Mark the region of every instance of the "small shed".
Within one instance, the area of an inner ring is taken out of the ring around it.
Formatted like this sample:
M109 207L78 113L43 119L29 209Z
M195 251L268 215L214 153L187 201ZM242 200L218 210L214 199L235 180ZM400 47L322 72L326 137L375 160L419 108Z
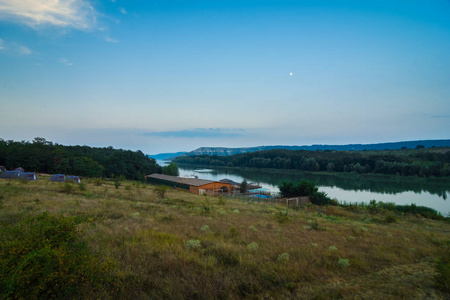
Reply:
M67 175L67 180L70 181L74 181L76 183L81 183L80 177L79 176Z
M6 167L4 166L0 166L0 174L5 172L6 171Z
M184 178L154 173L150 175L145 176L147 182L156 184L160 184L174 187L178 189L185 190L195 194L201 195L205 193L214 195L218 194L227 193L231 193L231 184L218 181L206 180L202 179L190 178Z
M9 170L5 171L2 175L1 173L0 178L7 179L19 179L20 177L20 173L22 172L16 171L7 171Z
M50 177L49 181L58 182L65 182L66 178L65 174L53 174L51 178Z
M34 172L20 172L19 177L25 179L29 181L33 180L37 180L36 175Z

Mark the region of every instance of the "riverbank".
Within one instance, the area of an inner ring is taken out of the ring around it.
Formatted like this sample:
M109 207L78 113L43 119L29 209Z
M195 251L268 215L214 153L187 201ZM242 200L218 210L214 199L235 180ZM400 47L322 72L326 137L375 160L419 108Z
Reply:
M282 298L320 299L341 298L347 299L364 298L380 299L417 298L447 299L449 295L444 285L450 281L436 263L439 259L448 269L448 258L441 255L449 253L450 223L427 219L420 215L368 210L356 207L329 207L306 206L286 212L285 207L248 203L220 198L211 198L169 189L162 198L154 193L154 185L125 181L117 188L110 182L84 180L84 186L55 183L41 180L36 182L0 181L0 237L2 245L0 263L10 262L0 282L21 283L30 272L39 272L36 264L49 262L57 270L58 260L29 260L31 254L24 250L40 251L38 247L30 248L17 246L13 249L8 245L23 245L28 239L7 240L12 232L29 237L35 227L19 226L24 220L37 217L34 222L47 222L48 218L41 215L45 211L63 221L69 219L75 219L77 236L86 242L91 256L101 259L102 273L79 287L99 297L116 299L161 298L181 299L202 297L206 299L253 298L277 299ZM63 276L46 278L45 292L51 295L56 283L61 286L75 277L71 272ZM33 280L17 293L38 289ZM16 275L15 266L29 266ZM63 267L71 256L60 256Z
M356 203L364 202L368 204L372 200L387 202L393 202L399 205L408 205L415 204L419 206L428 206L438 211L445 216L450 212L450 203L446 200L450 192L450 182L441 178L427 178L407 177L376 174L372 175L368 174L363 175L350 173L322 172L307 172L279 169L265 169L218 167L207 173L196 173L201 178L215 180L226 178L239 182L245 179L249 182L256 182L261 183L263 187L268 188L274 193L279 193L278 186L283 180L297 182L306 179L315 183L321 191L326 192L330 198L336 198L339 202ZM182 175L195 173L195 170L207 167L206 166L181 164L179 168Z

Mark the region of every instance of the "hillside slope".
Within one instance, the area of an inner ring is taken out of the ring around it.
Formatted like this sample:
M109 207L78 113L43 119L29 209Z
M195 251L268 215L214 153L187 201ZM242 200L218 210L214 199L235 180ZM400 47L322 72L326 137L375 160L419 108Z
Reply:
M155 186L132 182L124 182L116 189L113 182L89 181L83 186L71 186L42 180L28 183L2 180L0 184L0 240L4 246L0 250L0 263L8 263L0 283L23 282L31 272L36 272L32 258L39 253L37 248L18 247L26 241L9 239L5 232L16 233L21 223L21 230L30 230L28 237L34 229L21 222L26 218L39 216L36 220L43 220L41 213L48 210L51 215L77 220L77 231L87 243L93 255L107 260L102 269L109 279L85 282L99 298L106 298L107 293L116 299L198 299L239 299L243 298L268 299L292 298L297 299L367 298L374 299L448 299L449 295L435 286L445 289L447 278L435 268L434 261L443 254L449 253L450 223L430 220L417 215L400 215L354 206L346 208L333 206L325 207L307 206L286 211L286 207L220 198L204 197L170 189L162 198L154 193ZM71 273L54 278L49 272L48 277L40 277L46 284L34 287L35 281L28 282L29 289L15 290L13 285L8 285L9 297L23 296L29 290L40 289L43 294L51 294L56 283L71 282ZM17 272L13 265L30 266ZM5 298L4 289L0 286L0 298ZM73 299L82 291L71 291ZM51 257L37 262L46 263ZM45 222L46 229L53 225Z

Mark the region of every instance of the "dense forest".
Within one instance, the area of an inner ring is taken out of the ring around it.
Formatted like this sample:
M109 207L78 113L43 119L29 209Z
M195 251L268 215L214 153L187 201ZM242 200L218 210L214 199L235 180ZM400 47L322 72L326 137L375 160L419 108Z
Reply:
M111 147L101 148L97 148L86 146L66 146L53 143L42 138L35 138L32 142L24 141L6 141L0 138L0 165L4 165L8 169L13 169L19 167L23 167L26 171L30 171L46 173L60 173L91 177L104 177L123 176L128 179L137 180L143 180L145 175L157 172L161 174L162 170L153 158L149 158L140 151L133 152L129 150L115 149Z
M306 171L351 172L362 174L367 173L390 174L394 175L427 177L434 176L439 177L450 176L450 148L433 148L429 149L418 147L418 149L384 150L362 151L344 151L318 150L314 151L300 150L284 150L280 149L239 154L231 156L190 156L178 157L172 161L176 163L181 163L211 166L243 167L260 168L292 169Z

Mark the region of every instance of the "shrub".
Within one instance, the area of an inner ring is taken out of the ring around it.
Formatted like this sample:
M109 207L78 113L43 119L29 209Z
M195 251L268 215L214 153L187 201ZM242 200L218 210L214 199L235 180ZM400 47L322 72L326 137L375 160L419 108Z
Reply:
M277 261L280 262L285 262L289 261L289 254L287 253L283 253L279 255Z
M124 175L116 176L112 175L114 181L114 185L117 190L121 185L122 181L125 180L125 176Z
M75 192L75 188L74 183L70 181L66 181L62 187L61 192L70 194Z
M253 242L249 244L248 243L247 248L250 250L255 251L259 248L259 244L258 244L254 242Z
M315 184L307 180L302 180L296 184L292 182L284 181L279 185L279 189L282 197L308 196L312 196L314 193L318 191L318 189L315 185Z
M246 193L248 188L248 184L245 178L241 183L239 187L240 191L240 193Z
M314 220L311 224L311 229L316 230L320 230L319 224L318 224L317 220Z
M347 259L341 259L343 258L339 259L338 264L340 267L345 268L350 266L349 260Z
M279 211L276 215L275 213L275 218L279 224L284 223L289 221L288 210L284 211Z
M385 218L385 222L388 223L395 223L397 220L395 215L387 215Z
M186 242L186 246L191 249L196 249L201 247L201 243L200 240L189 240Z
M27 219L17 224L6 226L0 230L0 270L0 289L2 293L0 297L13 298L89 298L94 296L99 297L105 293L109 293L118 288L120 281L116 275L113 263L91 252L81 234L76 228L81 218L76 222L74 218L59 216L52 216L47 211L38 216Z
M337 247L334 245L333 245L329 247L329 250L332 251L337 251Z
M85 191L87 190L87 186L86 182L82 181L84 182L81 182L78 186L78 187L80 191Z
M327 195L325 192L316 192L318 191L314 192L312 196L310 196L311 203L315 204L316 205L329 205L331 201L331 200Z
M378 212L380 207L378 206L380 205L378 205L376 200L370 200L368 207L371 212L374 213Z
M254 226L252 225L248 227L248 229L254 232L258 232L258 229Z
M161 186L156 186L153 191L153 193L157 195L159 198L163 199L165 196L166 191L170 188L168 186L160 185Z
M335 198L332 199L331 198L329 204L333 206L339 206L339 201Z
M204 225L201 227L201 231L208 231L209 230L209 226L208 225Z

